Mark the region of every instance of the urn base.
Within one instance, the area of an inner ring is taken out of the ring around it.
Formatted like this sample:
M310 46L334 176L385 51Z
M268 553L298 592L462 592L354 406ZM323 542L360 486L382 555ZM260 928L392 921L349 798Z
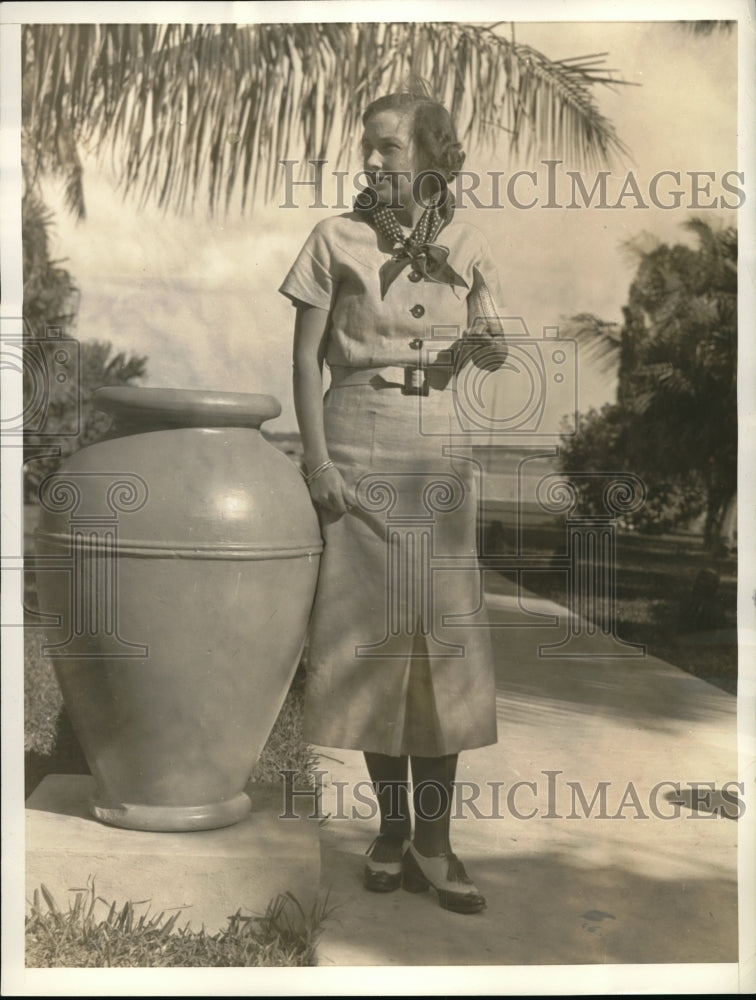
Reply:
M110 825L128 829L159 832L184 832L215 829L233 825L246 817L251 811L251 799L243 792L227 800L193 806L177 806L124 803L107 803L97 796L91 799L89 805L91 814L97 819Z

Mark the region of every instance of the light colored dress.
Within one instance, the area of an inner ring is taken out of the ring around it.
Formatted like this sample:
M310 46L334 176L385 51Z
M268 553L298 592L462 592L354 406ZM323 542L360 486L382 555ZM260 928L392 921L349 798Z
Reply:
M449 248L449 262L469 288L418 279L407 266L381 299L379 269L392 253L392 243L355 212L325 220L315 227L280 289L293 300L328 310L326 359L332 380L323 405L328 454L357 496L357 504L345 514L320 510L325 545L312 615L305 706L305 737L316 744L396 755L438 756L497 742L492 647L477 562L477 474L457 416L449 347L471 325L470 304L482 278L498 303L498 280L488 244L476 228L454 218L435 241ZM417 361L420 353L430 370L428 396L403 395L404 367Z

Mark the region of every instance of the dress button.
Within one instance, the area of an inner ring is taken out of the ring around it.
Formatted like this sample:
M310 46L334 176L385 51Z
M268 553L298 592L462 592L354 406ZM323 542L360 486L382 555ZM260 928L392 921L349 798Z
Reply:
M425 310L423 306L418 304L411 308L410 313L416 318L420 318L425 314Z
M418 282L422 280L422 273L415 271L411 271L408 276L410 281L414 282Z

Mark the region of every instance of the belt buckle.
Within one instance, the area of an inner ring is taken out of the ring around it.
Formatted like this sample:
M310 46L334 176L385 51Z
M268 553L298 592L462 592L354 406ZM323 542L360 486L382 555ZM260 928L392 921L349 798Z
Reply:
M404 383L402 390L402 395L423 396L429 396L429 385L427 372L422 366L414 365L409 365L404 367Z

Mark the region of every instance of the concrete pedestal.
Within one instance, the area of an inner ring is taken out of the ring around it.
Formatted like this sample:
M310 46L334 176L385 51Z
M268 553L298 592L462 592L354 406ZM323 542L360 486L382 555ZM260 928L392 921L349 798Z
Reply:
M26 905L43 882L62 909L73 899L72 889L85 888L94 877L97 895L121 907L128 899L137 904L135 915L167 913L183 908L176 927L204 928L210 935L224 928L230 915L239 910L245 915L263 915L269 901L280 893L292 892L307 914L317 898L320 875L320 853L317 821L305 818L278 820L283 810L283 794L280 788L249 786L247 792L252 800L252 814L236 825L217 830L182 833L153 833L108 827L89 816L88 801L95 786L92 777L77 775L48 775L26 802Z

